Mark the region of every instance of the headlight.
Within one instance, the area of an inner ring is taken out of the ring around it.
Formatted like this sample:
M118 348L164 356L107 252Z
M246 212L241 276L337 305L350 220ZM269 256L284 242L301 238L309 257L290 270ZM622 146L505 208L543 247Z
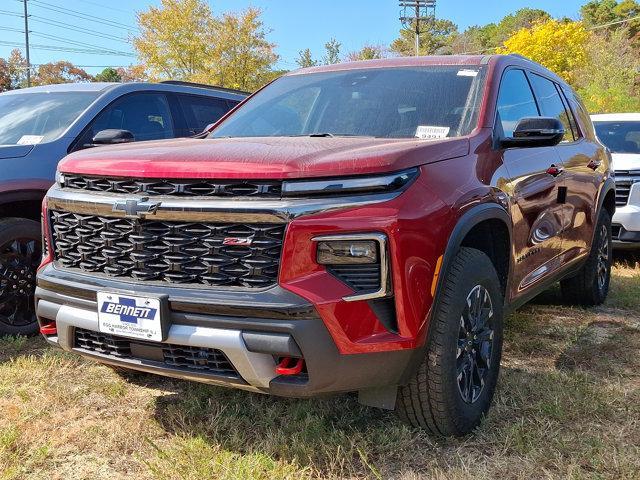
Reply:
M294 196L327 195L342 195L362 193L378 193L399 190L409 185L418 175L418 168L413 168L404 171L381 175L337 178L299 181L284 181L282 188L282 193L283 197Z

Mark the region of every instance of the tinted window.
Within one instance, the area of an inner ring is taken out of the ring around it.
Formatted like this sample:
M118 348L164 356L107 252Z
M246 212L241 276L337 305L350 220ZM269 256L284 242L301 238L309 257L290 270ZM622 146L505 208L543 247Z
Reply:
M562 141L572 141L574 140L568 114L558 92L555 83L547 79L535 74L530 75L531 80L541 112L542 116L556 118L561 121L565 129L565 135Z
M226 100L210 97L191 95L177 95L181 107L189 130L186 134L196 134L202 132L206 126L219 120L230 109Z
M0 145L33 144L51 141L58 138L98 96L100 92L41 92L39 93L24 93L0 95Z
M598 137L602 143L615 153L640 154L640 121L596 121L594 124Z
M528 117L535 117L539 116L535 100L529 84L523 71L517 69L507 70L502 79L497 103L498 121L498 125L501 126L504 137L512 137L515 128L519 120Z
M281 77L249 100L214 131L212 136L231 137L331 135L340 136L367 136L391 138L414 138L454 137L467 134L476 127L478 110L484 79L483 71L478 67L450 66L431 67L367 69L292 75Z
M130 131L134 136L135 141L166 139L174 137L173 123L166 97L162 94L150 93L137 93L124 96L111 104L97 116L89 127L83 134L79 145L90 143L95 134L106 129L120 129Z

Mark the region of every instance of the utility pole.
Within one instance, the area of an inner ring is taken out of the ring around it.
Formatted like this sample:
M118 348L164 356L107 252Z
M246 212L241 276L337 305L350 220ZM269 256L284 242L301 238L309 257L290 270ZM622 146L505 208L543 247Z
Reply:
M30 59L29 36L28 15L27 0L23 0L24 12L25 34L26 59L27 67L27 86L29 87L31 86Z
M419 38L421 31L420 26L421 22L432 20L435 16L436 0L400 0L398 5L402 8L400 19L404 28L414 31L415 37L415 55L419 57L420 51Z

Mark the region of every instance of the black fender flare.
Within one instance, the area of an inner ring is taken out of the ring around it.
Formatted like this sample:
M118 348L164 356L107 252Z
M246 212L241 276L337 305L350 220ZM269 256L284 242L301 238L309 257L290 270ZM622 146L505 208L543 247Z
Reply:
M604 201L609 192L613 190L615 193L615 180L613 176L609 176L604 182L600 190L600 193L598 199L598 204L596 212L597 218L598 218L604 203ZM615 209L615 202L614 207Z

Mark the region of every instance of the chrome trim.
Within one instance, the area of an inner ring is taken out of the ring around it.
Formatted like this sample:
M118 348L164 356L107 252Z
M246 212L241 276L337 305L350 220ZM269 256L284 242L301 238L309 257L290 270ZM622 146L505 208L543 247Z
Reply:
M163 221L207 221L265 223L286 223L301 216L330 211L358 207L393 200L403 192L401 190L374 194L309 199L301 198L269 199L228 199L195 197L181 198L166 196L155 196L154 200L160 204L152 219ZM113 211L114 203L129 199L143 199L145 194L136 195L99 192L86 192L64 189L54 185L47 194L47 204L49 209L75 213L125 219L126 215L123 211Z
M389 258L387 248L387 235L380 233L355 233L353 234L341 234L320 236L312 238L313 242L326 241L343 241L366 240L373 240L378 242L380 251L380 289L374 292L346 296L341 299L348 302L368 300L386 297L391 293L392 285L390 274Z
M255 389L264 389L269 387L269 383L275 376L275 361L272 355L250 352L242 339L242 330L214 328L175 324L170 327L165 343L180 345L218 349L225 354L242 379ZM66 305L57 304L43 299L37 299L37 317L56 321L57 337L48 338L50 342L65 350L91 357L103 362L175 377L201 381L206 377L190 373L146 365L135 359L120 359L92 354L76 349L74 343L74 329L79 328L99 332L98 311ZM212 383L226 383L222 380L211 379Z

